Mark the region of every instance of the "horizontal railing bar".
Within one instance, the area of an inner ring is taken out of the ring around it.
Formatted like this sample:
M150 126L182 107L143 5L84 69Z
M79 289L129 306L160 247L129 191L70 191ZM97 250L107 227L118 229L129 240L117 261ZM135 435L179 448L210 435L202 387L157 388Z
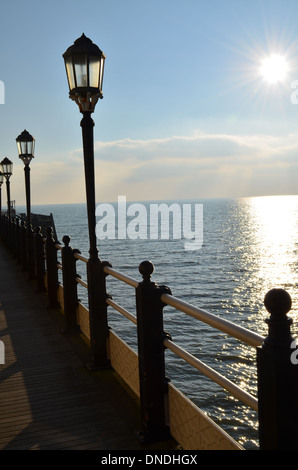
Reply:
M136 288L138 285L138 281L133 278L122 273L108 266L107 266L105 267L104 268L104 272L126 283L127 284L131 285L131 286Z
M77 283L81 284L81 285L87 289L88 289L88 284L80 278L78 277L75 278L75 279Z
M78 253L74 253L74 257L86 263L88 262L88 258L87 258L82 255Z
M221 318L209 312L202 309L196 307L169 294L162 294L161 299L164 303L173 307L201 321L208 324L213 327L222 331L248 344L255 347L260 346L263 342L265 338L258 334L246 329L227 320Z
M171 295L167 294L163 294L161 299L164 303L173 307L193 317L242 341L254 347L260 346L264 342L264 337L247 329L233 323L225 319L223 319L209 312L194 306ZM138 286L138 281L135 279L120 272L109 266L104 266L104 272L121 281L135 288ZM83 261L87 262L89 259L75 252L74 257ZM78 282L88 289L88 285L82 281L77 279ZM56 247L62 246L57 244Z
M63 268L61 263L57 263L57 268L61 270L62 272L63 270Z
M63 246L57 243L56 245L55 243L55 247L59 250L62 250Z
M106 303L116 310L124 316L135 324L137 324L137 320L135 316L125 309L111 299L107 298L109 299L106 299Z
M258 400L254 397L220 374L201 361L167 338L165 338L163 343L165 347L169 349L205 375L211 379L223 388L231 393L234 397L239 399L245 404L249 406L256 411L258 411Z

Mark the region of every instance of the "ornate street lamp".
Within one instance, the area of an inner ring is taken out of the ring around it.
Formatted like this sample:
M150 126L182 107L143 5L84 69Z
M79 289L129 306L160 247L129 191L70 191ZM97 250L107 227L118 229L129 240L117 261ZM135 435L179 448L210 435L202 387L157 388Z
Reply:
M30 227L31 221L31 206L30 183L30 163L34 155L35 140L33 136L25 129L16 139L17 147L19 155L19 158L23 161L24 165L25 181L26 199L27 215L27 227Z
M10 178L12 174L13 163L6 157L1 161L1 163L3 170L3 176L4 176L6 180L7 196L7 200L8 214L9 222L11 219L11 210L10 191Z
M99 98L103 99L102 89L105 55L92 41L83 34L80 38L75 41L73 45L69 47L63 55L64 59L69 87L69 97L78 104L80 111L83 115L81 122L83 142L87 204L90 246L89 254L91 258L98 258L98 251L96 247L95 216L95 194L94 161L93 130L94 122L90 115L95 111L95 106Z
M63 55L69 88L69 97L77 103L80 111L84 115L81 121L83 145L86 193L89 237L90 247L89 252L90 256L87 265L88 289L90 324L91 344L94 367L104 367L107 363L107 356L106 345L108 330L106 315L106 304L100 292L104 282L103 264L99 258L96 242L96 210L94 164L94 139L93 132L94 122L91 116L98 100L103 98L102 90L105 56L98 46L83 34L66 51Z
M99 98L103 98L102 90L105 56L98 46L94 43L82 33L82 36L74 42L63 55L65 63L66 70L69 88L69 97L77 103L82 113L86 111L94 112L95 106Z
M31 202L30 179L30 163L34 156L35 140L33 136L25 129L16 139L17 146L19 157L24 163L25 185L26 197L27 219L27 258L29 274L30 279L34 277L34 268L32 252L33 252L33 233L31 225Z

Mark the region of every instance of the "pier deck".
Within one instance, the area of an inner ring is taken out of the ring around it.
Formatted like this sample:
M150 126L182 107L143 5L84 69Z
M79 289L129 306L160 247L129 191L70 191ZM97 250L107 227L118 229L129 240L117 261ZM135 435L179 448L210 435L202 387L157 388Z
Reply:
M136 438L134 431L140 427L140 418L137 400L122 387L116 374L111 370L91 372L84 366L88 356L83 342L70 336L64 336L61 331L60 312L46 308L47 298L45 294L36 294L35 285L0 243L0 340L5 344L5 364L0 364L0 450L19 450L23 449L50 450L122 450L175 449L175 443L171 441L143 446Z

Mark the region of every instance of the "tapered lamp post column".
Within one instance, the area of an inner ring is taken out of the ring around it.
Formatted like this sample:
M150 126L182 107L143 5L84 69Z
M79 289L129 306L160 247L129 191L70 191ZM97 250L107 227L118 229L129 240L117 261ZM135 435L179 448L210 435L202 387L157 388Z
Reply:
M3 176L4 176L6 180L7 195L7 199L8 217L10 223L11 217L11 209L10 190L10 178L12 174L13 163L6 157L2 160L1 164L3 169Z
M33 232L31 224L31 201L30 178L30 163L34 156L35 140L33 136L25 129L16 139L17 146L19 157L24 163L25 185L26 199L27 221L27 263L29 274L29 278L34 278L34 269L33 246Z
M4 176L3 177L3 173L4 172L0 171L0 222L1 224L2 210L2 187Z
M2 186L4 178L3 173L4 172L0 171L0 235L3 236L3 230L2 213ZM3 170L2 166L1 165L1 170Z
M3 175L6 181L7 199L7 217L5 221L5 237L6 243L11 249L11 210L10 189L10 178L12 174L12 170L13 164L6 156L1 162L1 164L3 171Z
M107 322L106 301L104 297L105 283L103 272L103 264L98 255L96 240L96 220L95 209L96 209L94 163L94 139L93 132L94 122L91 116L98 100L103 98L102 90L105 56L101 50L88 38L83 33L63 55L69 87L69 97L77 103L83 116L81 122L83 146L88 225L90 249L87 266L90 327L92 361L95 368L104 367L108 364L107 353L107 341L108 329Z

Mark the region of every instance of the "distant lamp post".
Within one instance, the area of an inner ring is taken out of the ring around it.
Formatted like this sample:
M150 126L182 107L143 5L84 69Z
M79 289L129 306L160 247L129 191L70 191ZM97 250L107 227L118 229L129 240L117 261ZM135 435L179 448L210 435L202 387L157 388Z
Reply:
M1 224L2 210L2 186L4 179L3 173L4 172L0 171L0 222ZM1 169L2 171L2 168Z
M11 210L10 191L10 178L12 174L13 163L6 157L1 161L1 163L3 170L3 176L4 176L6 180L7 196L7 200L8 214L9 222L11 219Z
M16 139L17 146L19 157L24 163L25 185L26 199L27 221L27 263L29 274L29 278L34 278L33 248L33 233L31 225L31 201L30 178L30 161L34 158L35 140L33 136L25 129Z
M103 280L103 274L102 263L99 258L96 242L96 220L95 211L96 207L94 165L94 139L93 132L94 122L91 116L98 100L103 98L102 90L105 56L98 46L83 34L66 51L63 55L69 87L69 97L77 103L80 111L84 115L81 121L83 145L86 193L90 249L89 249L90 256L87 265L90 324L91 343L94 367L103 366L106 361L106 343L108 330L104 311L106 304L101 295L99 285ZM101 312L99 313L99 303Z
M30 182L30 162L34 156L35 140L31 134L25 129L16 139L17 147L19 155L19 158L23 161L24 165L25 181L26 201L27 215L27 227L30 227L31 223L31 205Z

